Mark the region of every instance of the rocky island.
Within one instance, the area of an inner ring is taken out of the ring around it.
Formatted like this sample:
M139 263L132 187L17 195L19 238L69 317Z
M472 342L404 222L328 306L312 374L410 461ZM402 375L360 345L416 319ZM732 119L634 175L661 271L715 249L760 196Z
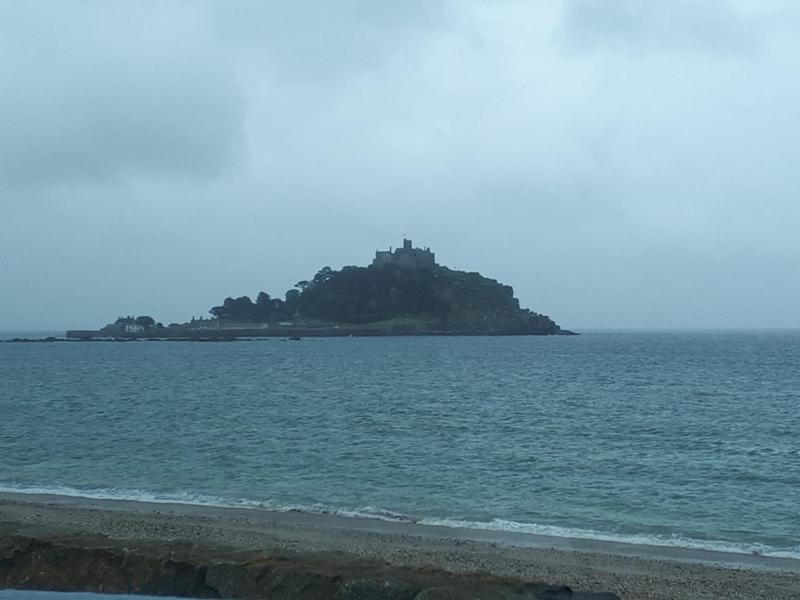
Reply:
M210 309L211 318L195 319L186 323L164 326L148 316L123 317L97 331L68 331L67 338L206 338L286 336L477 335L570 335L574 333L563 329L549 317L521 307L511 287L477 273L456 270L437 264L434 253L428 248L415 248L410 240L405 239L401 248L377 251L371 264L365 267L347 266L337 271L325 266L309 280L301 280L281 298L274 298L266 292L259 292L254 303L249 296L227 297L223 303Z

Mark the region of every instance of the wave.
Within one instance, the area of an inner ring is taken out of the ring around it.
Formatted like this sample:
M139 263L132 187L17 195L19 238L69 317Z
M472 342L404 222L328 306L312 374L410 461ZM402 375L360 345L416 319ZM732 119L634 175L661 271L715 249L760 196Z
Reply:
M625 534L543 524L521 522L499 518L483 521L468 520L454 517L420 517L371 506L351 508L332 507L321 503L301 504L280 503L273 500L258 500L207 495L187 491L169 492L156 492L148 490L109 488L82 489L61 485L48 486L24 485L12 483L0 483L0 493L11 493L37 495L51 495L100 500L117 500L169 504L179 504L220 508L260 509L278 512L294 512L312 514L322 514L352 518L372 519L390 522L407 523L468 530L529 534L556 538L620 543L625 544L710 551L731 554L743 554L800 560L800 546L779 548L764 544L713 540L699 540L681 536L677 534L663 535L644 533Z
M663 535L644 533L627 534L604 532L595 530L531 523L527 523L497 518L490 521L473 521L445 518L425 518L418 523L449 527L493 531L521 533L559 538L588 540L636 545L690 549L735 554L756 554L761 556L800 559L800 545L793 548L777 548L759 543L742 543L714 540L700 540L684 537L677 534Z

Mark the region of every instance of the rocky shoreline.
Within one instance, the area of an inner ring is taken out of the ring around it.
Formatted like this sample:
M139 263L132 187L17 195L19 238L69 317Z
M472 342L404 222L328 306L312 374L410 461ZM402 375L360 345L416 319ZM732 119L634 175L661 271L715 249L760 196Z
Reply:
M448 600L457 598L539 600L620 600L615 594L573 592L570 588L483 574L454 574L441 569L400 567L380 561L360 560L332 554L306 555L287 553L257 552L173 542L112 544L106 538L71 536L48 539L12 535L0 538L0 585L18 589L110 592L202 598L257 599L418 600Z
M127 334L123 332L108 333L101 330L68 330L65 335L66 339L72 341L123 340L172 341L189 341L202 340L206 341L237 340L260 338L291 338L394 337L457 337L554 335L561 336L572 336L580 334L569 330L561 330L556 334L535 332L519 329L470 330L466 329L456 330L392 328L377 328L336 326L314 328L294 327L197 329L182 328L170 328L138 334Z
M720 563L725 557L706 556L701 560L652 558L646 555L618 554L620 547L588 546L599 550L570 550L566 539L559 550L549 546L550 541L513 537L495 540L475 538L473 531L302 513L277 513L256 509L243 509L0 493L0 587L73 591L94 591L185 596L199 598L274 598L435 600L498 598L567 600L710 599L714 598L787 600L800 597L800 568L795 560L743 556L741 562Z

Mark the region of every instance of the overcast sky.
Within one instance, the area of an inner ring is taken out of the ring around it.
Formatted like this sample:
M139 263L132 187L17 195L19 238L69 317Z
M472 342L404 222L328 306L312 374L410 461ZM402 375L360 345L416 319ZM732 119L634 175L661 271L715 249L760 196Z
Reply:
M147 2L1 0L0 22L0 330L94 328L125 314L150 314L165 323L202 315L226 297L270 292L275 297L324 266L367 265L376 249L400 244L403 234L436 251L440 264L480 272L513 286L522 305L549 315L567 328L800 327L800 3L784 1L490 0Z

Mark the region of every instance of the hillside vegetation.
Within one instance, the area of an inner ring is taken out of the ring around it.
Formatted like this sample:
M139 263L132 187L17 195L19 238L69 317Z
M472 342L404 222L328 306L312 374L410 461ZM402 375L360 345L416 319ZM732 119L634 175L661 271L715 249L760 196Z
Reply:
M226 299L222 305L213 307L210 313L224 323L297 323L389 326L415 332L432 331L474 333L561 334L560 328L548 317L520 307L511 287L479 274L454 270L439 265L423 268L408 268L372 265L368 267L346 267L339 271L324 267L311 280L299 282L279 300L262 291L254 302L247 296Z

